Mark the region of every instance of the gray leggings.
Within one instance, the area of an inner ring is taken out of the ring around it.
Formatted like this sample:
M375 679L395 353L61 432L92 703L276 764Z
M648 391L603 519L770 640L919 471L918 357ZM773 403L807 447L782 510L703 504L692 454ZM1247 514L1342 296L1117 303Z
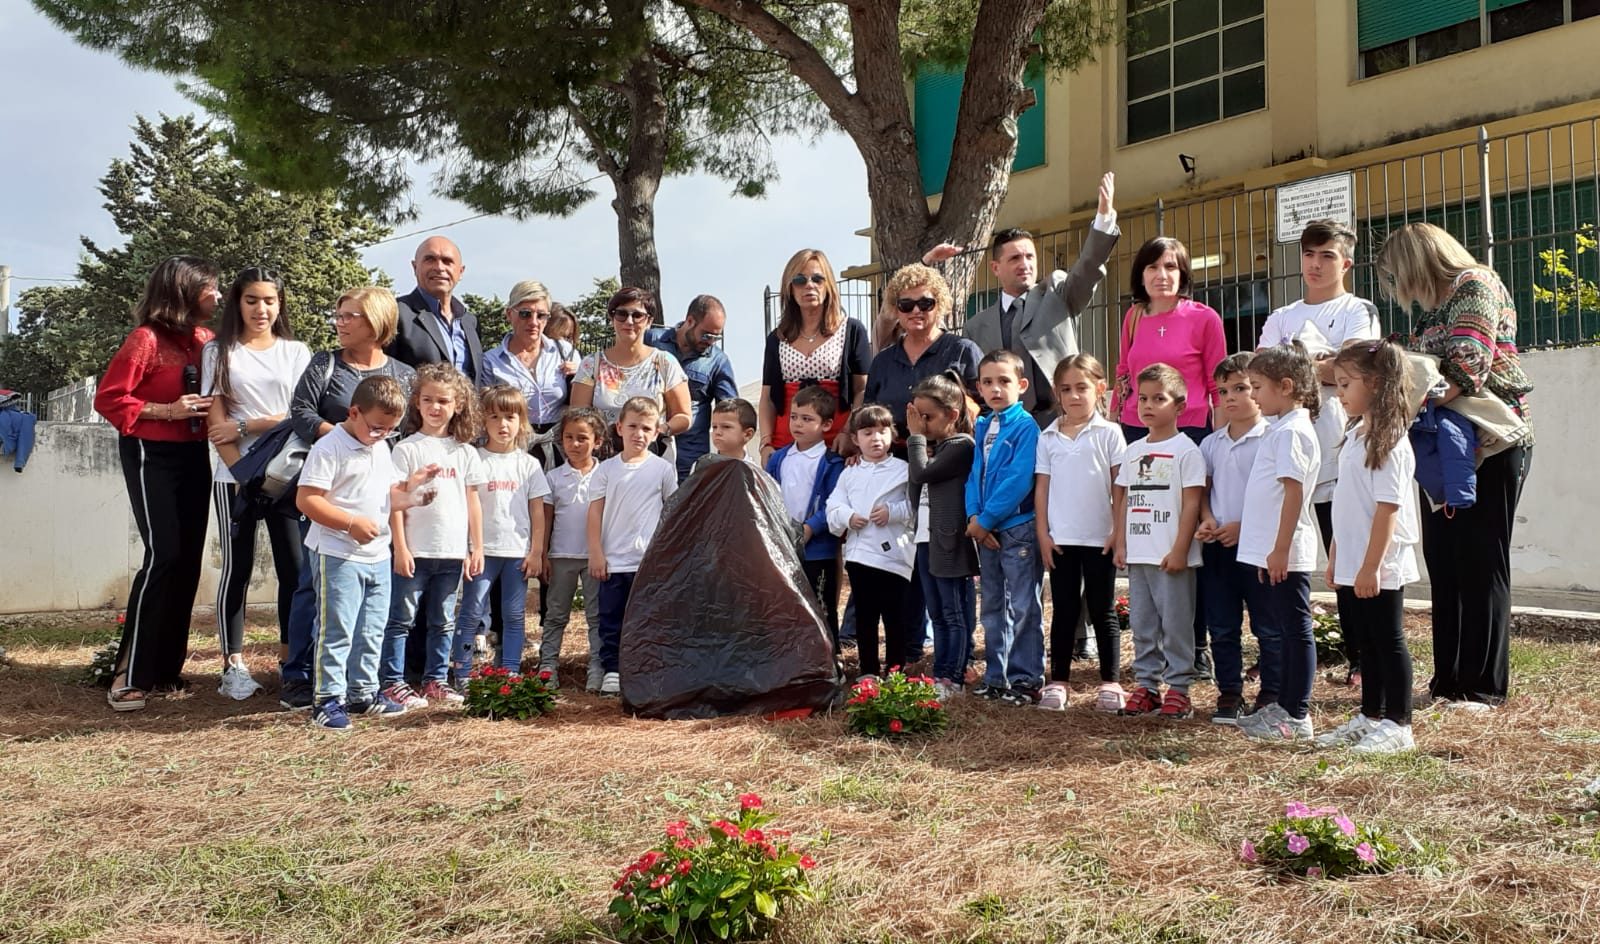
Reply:
M588 634L589 677L597 686L602 674L599 659L598 581L589 574L587 559L552 558L549 584L542 588L547 604L542 627L539 661L540 669L556 670L565 632L569 622L575 593L581 583L584 597Z

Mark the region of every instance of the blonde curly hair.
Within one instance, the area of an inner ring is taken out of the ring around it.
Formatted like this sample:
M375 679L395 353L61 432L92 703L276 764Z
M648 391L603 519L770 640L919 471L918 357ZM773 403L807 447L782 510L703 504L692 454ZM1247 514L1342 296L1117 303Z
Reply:
M901 295L918 288L926 288L935 300L935 307L929 314L934 326L945 328L954 302L947 280L935 269L919 262L901 267L895 272L884 286L877 322L874 327L874 342L877 350L882 350L901 341L905 333L899 324L899 314L896 304Z

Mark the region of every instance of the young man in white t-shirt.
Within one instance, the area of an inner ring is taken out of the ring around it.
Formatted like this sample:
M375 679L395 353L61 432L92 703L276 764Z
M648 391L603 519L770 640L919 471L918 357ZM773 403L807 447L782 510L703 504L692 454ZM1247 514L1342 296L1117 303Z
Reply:
M1195 673L1194 619L1197 593L1196 570L1202 563L1200 544L1195 538L1206 481L1205 461L1198 446L1178 430L1177 421L1186 404L1186 386L1180 372L1167 364L1154 364L1141 371L1135 383L1139 417L1149 435L1129 445L1119 461L1116 481L1114 563L1129 572L1129 628L1133 639L1135 688L1120 713L1134 715L1159 711L1163 719L1180 720L1193 716L1188 690ZM1164 681L1169 687L1164 699L1160 690Z
M354 392L347 419L315 443L304 462L296 500L297 507L312 522L305 541L315 573L318 621L314 658L314 724L334 730L348 730L351 714L394 715L405 709L379 694L378 665L389 608L390 582L390 512L425 504L431 495L416 496L415 490L438 474L438 466L423 467L404 479L394 466L386 439L403 420L407 397L397 381L388 377L372 377L362 381Z
M1354 341L1379 339L1380 323L1375 303L1348 292L1344 279L1353 266L1357 235L1344 223L1328 219L1312 220L1301 233L1301 270L1306 293L1302 299L1272 312L1263 325L1258 350L1282 345L1298 338L1317 342L1311 345L1321 389L1321 411L1314 423L1322 458L1311 500L1325 552L1333 537L1331 513L1333 491L1337 477L1339 449L1348 417L1337 396L1332 367L1333 354ZM1359 672L1356 650L1346 647L1352 677Z
M616 427L622 441L622 453L601 463L590 485L591 501L588 520L590 574L599 581L600 653L603 673L601 695L620 694L619 655L622 621L636 573L663 514L664 506L678 486L675 465L648 451L661 423L661 410L654 399L634 396L623 404Z

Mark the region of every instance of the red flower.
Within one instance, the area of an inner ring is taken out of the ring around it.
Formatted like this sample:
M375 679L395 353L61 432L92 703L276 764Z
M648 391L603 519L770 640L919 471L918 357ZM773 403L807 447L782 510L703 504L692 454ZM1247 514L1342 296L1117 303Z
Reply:
M665 832L669 837L680 838L687 836L687 829L689 824L685 821L680 820L669 824L665 828Z
M519 684L523 681L520 675L512 675L508 680L510 684L515 685Z
M688 874L692 868L692 860L685 858L679 861L676 868L677 874L682 875Z
M769 837L781 839L790 837L793 833L788 830L776 828L767 830L767 834Z
M650 884L651 889L658 889L670 883L673 877L671 873L665 873L655 877Z
M720 831L730 838L739 838L740 834L738 827L725 820L717 820L711 824L711 827Z
M542 681L549 681L552 677L552 673L548 670L543 670L539 672L538 677Z
M663 858L663 854L654 850L648 852L639 860L638 867L640 871L645 871L652 868Z
M509 685L501 685L498 691L500 695L507 696L511 694L512 690Z
M815 860L810 855L802 855L799 860L799 864L802 869L812 869L816 864Z
M762 801L760 797L753 793L744 793L739 796L740 805L742 810L759 809L762 805Z
M769 842L764 842L760 844L760 846L767 856L772 859L776 859L778 854L775 846Z
M889 731L898 733L902 731L904 726L900 719L891 719L889 726Z
M694 839L686 838L679 838L674 844L676 848L683 850L691 850L697 847L698 843Z
M764 841L765 837L761 830L753 828L744 832L742 836L743 841L747 843L760 843Z
M621 890L627 882L628 873L625 873L624 876L619 878L612 886L613 890Z

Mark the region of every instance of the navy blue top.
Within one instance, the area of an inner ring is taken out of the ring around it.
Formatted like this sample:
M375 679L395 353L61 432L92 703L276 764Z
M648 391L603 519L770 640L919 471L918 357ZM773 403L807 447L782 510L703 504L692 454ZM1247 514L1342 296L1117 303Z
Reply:
M959 373L970 396L976 397L979 364L983 356L981 349L972 341L945 330L914 364L909 360L902 341L884 349L874 357L868 373L863 402L880 404L889 408L894 417L897 440L903 441L910 435L905 422L905 413L915 387L923 379L953 369Z
M696 460L710 451L709 432L712 405L718 400L738 397L738 390L730 360L720 347L713 345L702 354L688 357L678 348L675 327L654 327L646 332L645 340L651 346L668 352L677 357L687 379L690 395L690 425L684 433L676 437L677 465L680 482L689 475Z

